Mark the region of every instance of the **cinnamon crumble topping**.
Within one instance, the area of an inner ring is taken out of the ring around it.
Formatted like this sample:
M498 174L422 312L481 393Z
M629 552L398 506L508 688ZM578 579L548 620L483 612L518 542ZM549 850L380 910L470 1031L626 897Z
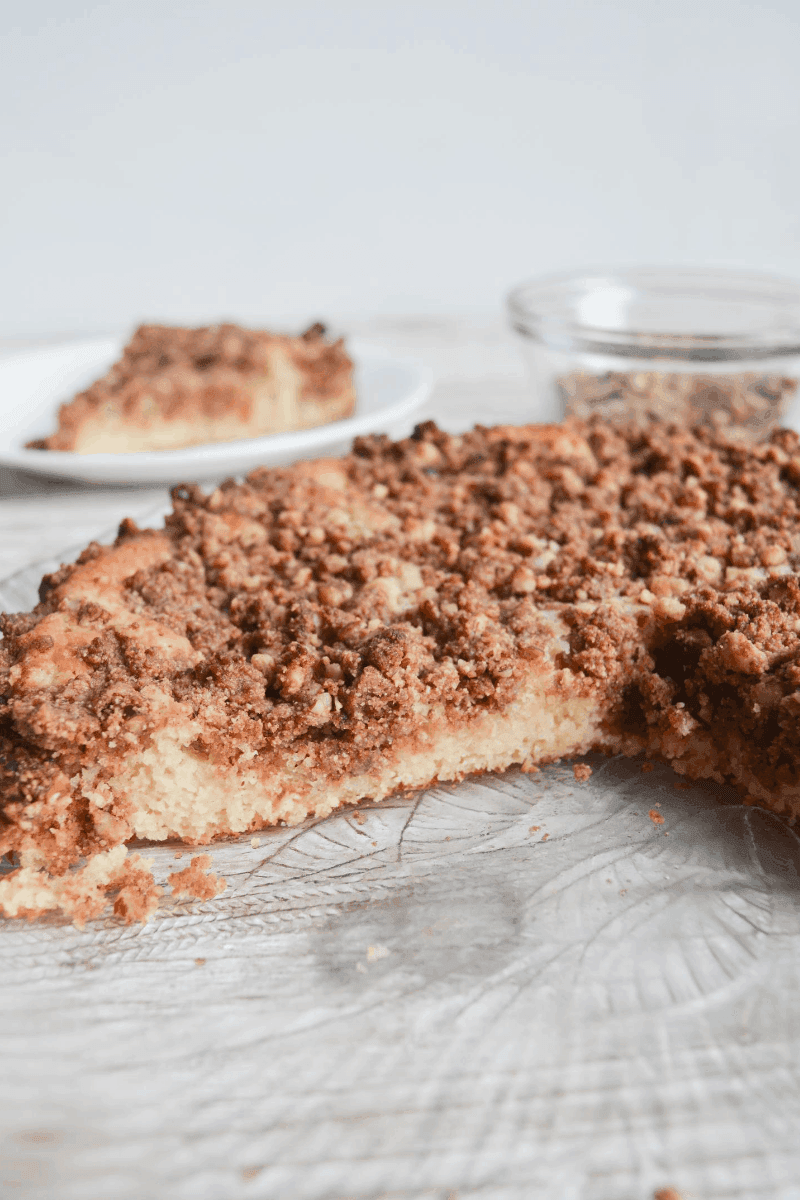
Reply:
M181 328L150 324L140 325L123 351L122 357L104 376L59 409L58 430L49 437L29 444L29 448L89 452L101 450L149 449L250 436L323 423L350 415L354 408L353 365L341 339L330 341L323 324L315 323L298 338L224 324L200 328Z
M611 371L598 375L579 371L560 378L556 382L564 400L565 411L575 417L588 417L594 412L612 420L637 418L667 420L687 426L703 423L737 437L754 436L760 438L785 416L798 385L797 379L789 376L765 375L750 371L725 374L649 371L630 372Z
M731 442L704 428L691 432L658 422L619 428L596 419L557 427L481 428L457 438L426 422L403 442L363 437L346 458L253 472L242 485L229 481L206 496L195 484L178 487L164 532L142 531L123 521L115 548L89 547L76 563L44 578L37 610L4 617L0 649L0 768L4 796L0 848L32 871L67 880L70 868L137 835L205 843L221 833L250 831L412 784L402 765L417 755L421 783L479 768L474 757L443 776L435 729L459 732L493 764L537 763L594 749L660 757L685 776L731 780L743 793L780 811L799 812L800 618L800 438L784 429L755 447ZM210 779L231 782L230 806L200 818L192 809ZM524 729L552 711L574 740L524 742ZM490 757L502 720L525 713L503 760ZM269 805L236 808L235 789L250 798L272 790ZM181 799L169 800L182 771L190 772Z

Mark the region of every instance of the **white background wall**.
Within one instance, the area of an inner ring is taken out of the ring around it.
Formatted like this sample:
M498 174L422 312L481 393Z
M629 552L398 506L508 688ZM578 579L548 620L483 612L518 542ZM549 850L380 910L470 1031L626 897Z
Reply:
M70 0L5 1L0 69L3 250L0 277L0 336L32 336L124 326L143 316L190 321L228 316L246 320L401 313L492 312L510 284L528 275L586 264L665 262L761 267L800 275L800 0L598 0L413 0L389 4L382 0L109 0L105 4Z

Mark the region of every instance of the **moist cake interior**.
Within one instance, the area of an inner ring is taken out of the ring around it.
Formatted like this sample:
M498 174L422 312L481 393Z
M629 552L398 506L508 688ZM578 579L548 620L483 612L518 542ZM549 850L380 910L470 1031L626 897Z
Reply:
M127 840L179 838L193 846L282 822L293 824L360 800L519 764L525 769L592 750L658 758L690 778L731 782L745 798L786 814L799 814L798 727L800 708L800 441L786 430L753 447L659 423L615 428L597 419L558 426L498 427L452 437L426 422L404 441L361 438L348 457L255 472L205 495L196 485L177 488L164 531L143 531L124 521L114 547L90 546L77 562L44 579L36 611L3 618L0 735L3 807L0 846L17 868L0 881L0 907L10 917L61 908L79 922L101 911L110 898L126 921L149 915L156 899L145 864L124 855Z

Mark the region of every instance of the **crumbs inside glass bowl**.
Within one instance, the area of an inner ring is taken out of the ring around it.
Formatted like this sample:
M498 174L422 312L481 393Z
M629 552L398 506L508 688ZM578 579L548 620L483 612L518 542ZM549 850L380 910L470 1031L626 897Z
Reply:
M562 396L565 414L587 417L598 409L610 419L617 420L628 416L657 417L689 425L704 424L722 430L756 436L764 434L787 414L798 387L798 379L788 375L770 375L752 371L721 375L652 371L635 372L609 371L598 374L580 371L557 377L556 384Z
M800 287L788 281L742 272L661 268L591 275L553 277L520 286L508 297L511 322L518 334L528 363L532 387L532 420L548 421L599 412L613 420L653 416L687 425L705 424L745 439L762 438L777 424L791 422L800 376Z

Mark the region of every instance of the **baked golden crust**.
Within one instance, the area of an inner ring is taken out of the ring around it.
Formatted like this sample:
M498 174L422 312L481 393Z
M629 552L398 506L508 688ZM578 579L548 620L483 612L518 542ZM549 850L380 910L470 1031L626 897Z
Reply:
M690 777L729 780L746 796L781 811L800 813L798 718L800 703L800 440L787 430L752 448L657 423L617 429L596 419L562 426L481 429L455 438L426 423L404 442L361 438L347 458L259 471L205 495L196 485L177 488L164 532L142 531L125 521L114 547L91 546L76 563L45 579L36 611L5 618L0 750L4 803L0 850L13 853L23 868L0 884L0 905L11 915L71 906L63 883L76 863L113 853L129 837L179 837L190 843L327 813L340 804L517 762L528 765L593 749L659 757Z
M328 341L322 324L314 324L299 338L225 324L193 329L141 325L108 373L59 409L58 428L50 437L29 444L31 448L89 453L146 451L258 436L319 425L350 416L354 412L353 365L341 340Z

